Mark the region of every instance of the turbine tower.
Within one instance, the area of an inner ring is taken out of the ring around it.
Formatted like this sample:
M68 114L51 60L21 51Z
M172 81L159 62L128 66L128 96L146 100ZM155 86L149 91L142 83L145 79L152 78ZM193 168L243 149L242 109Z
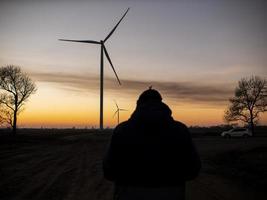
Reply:
M114 118L117 113L117 122L119 125L119 118L120 114L119 116L121 110L122 111L129 111L124 109L119 108L119 107L115 100L114 101L117 108L116 112L115 112L113 116Z
M121 85L121 83L113 65L109 55L106 48L104 44L111 36L114 32L118 26L129 10L129 7L124 14L115 26L111 31L106 37L104 40L97 41L93 40L75 40L63 39L59 39L60 41L77 42L84 43L97 44L101 46L100 59L100 129L103 130L103 95L104 77L104 54L109 62L116 77L119 84Z

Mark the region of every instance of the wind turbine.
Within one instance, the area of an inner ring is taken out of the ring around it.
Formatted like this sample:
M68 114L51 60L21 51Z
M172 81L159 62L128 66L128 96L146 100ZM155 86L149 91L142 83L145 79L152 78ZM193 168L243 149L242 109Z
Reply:
M119 108L119 107L115 100L114 101L117 108L116 112L115 112L113 116L114 118L117 113L117 119L119 125L119 118L120 114L119 116L120 111L129 111L124 109Z
M60 41L77 42L84 43L97 44L101 46L100 61L100 129L103 130L103 95L104 77L104 53L108 60L116 77L119 84L121 85L121 83L116 72L109 55L106 48L104 44L111 36L114 32L118 26L129 10L129 7L124 14L115 26L111 31L105 38L106 39L98 41L92 40L75 40L63 39L59 39Z

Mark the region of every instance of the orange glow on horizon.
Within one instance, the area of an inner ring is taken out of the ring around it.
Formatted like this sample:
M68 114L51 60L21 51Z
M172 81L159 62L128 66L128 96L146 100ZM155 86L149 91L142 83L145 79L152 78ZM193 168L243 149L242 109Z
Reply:
M73 109L68 108L64 109L64 107L60 108L57 108L57 112L53 112L52 109L35 111L33 110L26 110L19 118L19 124L23 127L42 127L69 128L73 127L82 128L92 128L90 127L98 128L99 124L99 110L97 102L94 106L88 107L83 109L77 106L77 108ZM197 108L196 109L197 105L191 106L172 106L171 104L172 115L175 120L180 121L184 123L188 126L210 126L224 124L223 117L224 112L224 108L220 107L216 108ZM117 124L117 116L113 117L115 110L115 108L111 101L110 105L106 105L104 115L104 127L115 127ZM135 104L133 104L125 109L130 110L128 111L120 113L120 122L125 121L130 117L135 108ZM265 114L261 116L261 124L266 124L267 120L267 115Z
M73 93L52 87L48 84L43 83L38 85L38 89L37 93L31 96L29 102L26 103L25 109L19 116L18 127L29 127L38 128L42 127L53 128L72 128L70 127L84 128L99 127L99 98L98 94L86 93L88 94ZM175 120L183 122L188 126L208 126L224 124L223 117L224 111L227 105L213 105L212 108L209 104L186 102L184 103L180 102L178 103L171 99L166 99L163 94L163 101L168 104L172 111L172 115ZM114 102L114 94L106 92L104 102L104 127L115 127L117 124L117 116L113 117L116 110ZM120 122L127 120L130 117L136 106L136 100L140 94L132 94L131 96L119 97L116 100L120 108L128 110L120 113ZM267 124L267 115L266 113L261 116L260 120L261 124ZM52 93L53 99L51 96Z

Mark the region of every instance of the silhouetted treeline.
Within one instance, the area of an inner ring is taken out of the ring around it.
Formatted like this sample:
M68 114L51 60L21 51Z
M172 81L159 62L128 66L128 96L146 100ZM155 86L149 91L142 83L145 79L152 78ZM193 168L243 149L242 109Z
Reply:
M72 127L74 128L21 128L17 130L17 133L20 134L48 134L52 135L63 134L67 135L70 134L90 134L95 133L95 134L99 133L104 134L112 133L113 129L109 128L107 128L103 130L101 130L93 128L78 128ZM9 128L0 128L0 134L7 134L11 132L12 130Z
M22 128L18 129L18 134L40 134L44 135L48 134L50 135L54 135L61 134L59 135L80 134L111 134L113 130L112 128L107 128L103 130L101 130L93 128L78 128L72 127L74 128L63 128L65 129L59 128ZM232 129L233 127L229 125L219 125L217 126L206 127L194 126L190 126L189 129L193 137L210 136L220 136L223 131L226 131ZM267 126L257 126L255 129L255 136L267 136ZM12 130L8 128L0 128L0 135L4 135L10 133Z

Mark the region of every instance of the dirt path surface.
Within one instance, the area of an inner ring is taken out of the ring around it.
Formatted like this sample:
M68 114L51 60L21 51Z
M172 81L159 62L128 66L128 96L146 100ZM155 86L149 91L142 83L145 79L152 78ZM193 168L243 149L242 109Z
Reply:
M102 170L102 157L108 141L108 136L103 135L101 136L84 134L82 135L73 135L51 138L49 136L43 137L33 137L27 136L17 139L12 139L0 138L0 200L18 200L25 199L46 200L53 199L58 200L62 199L67 200L112 200L112 184L103 179ZM226 140L215 137L213 138L207 138L195 139L196 146L199 150L203 163L203 168L199 177L194 181L187 183L187 200L229 200L234 199L251 200L264 198L262 194L245 185L239 183L239 180L232 180L217 172L217 166L212 159L216 155L229 150L250 148L254 146L263 145L267 145L267 138L262 138Z

